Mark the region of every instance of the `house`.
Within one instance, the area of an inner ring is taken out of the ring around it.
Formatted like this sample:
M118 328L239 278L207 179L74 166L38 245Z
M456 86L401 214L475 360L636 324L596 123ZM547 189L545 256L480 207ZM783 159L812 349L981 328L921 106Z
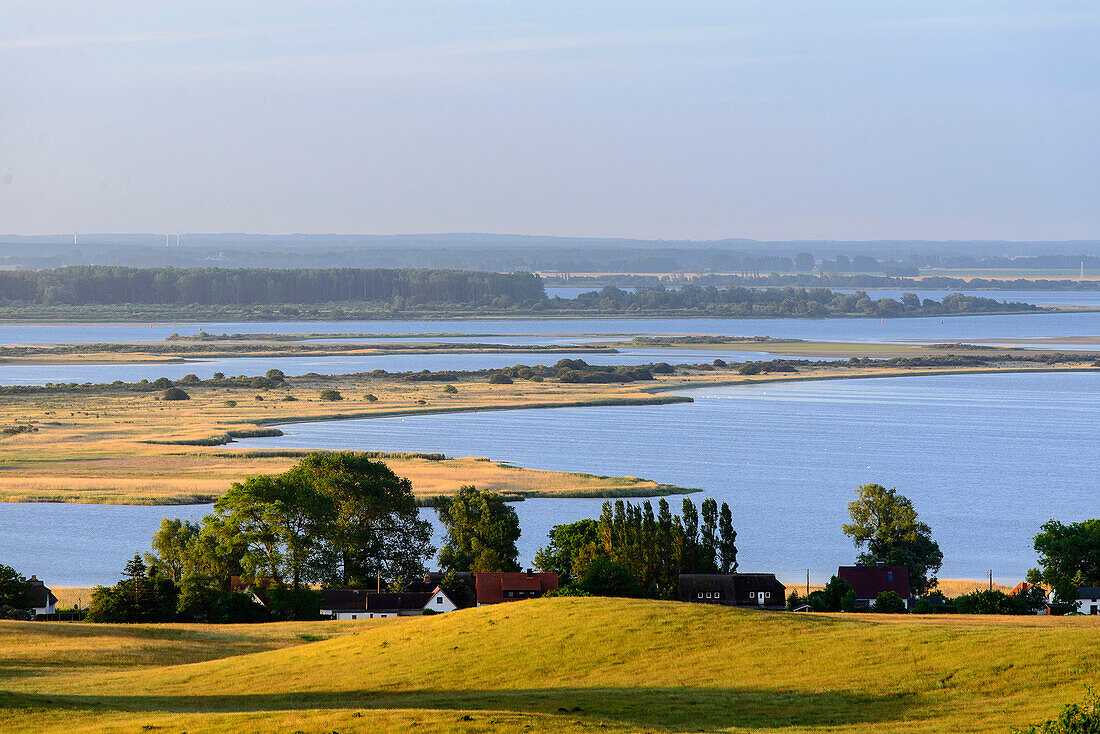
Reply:
M45 586L43 581L40 580L33 574L28 581L32 600L32 611L37 615L53 614L56 613L56 605L57 599L49 588Z
M449 595L453 602L460 608L470 607L476 605L476 590L474 573L468 572L455 572L453 575L458 584L450 590ZM426 572L422 578L409 582L406 587L406 591L423 592L429 592L438 587L442 587L444 580L450 574L440 571Z
M1100 614L1100 587L1080 587L1077 589L1076 612L1087 615L1095 615Z
M320 614L331 619L343 620L366 619L421 615L425 613L443 613L455 611L458 607L444 591L437 586L431 591L425 592L421 591L392 593L361 590L327 589L321 591L322 600Z
M852 586L856 596L855 608L867 608L873 605L880 592L894 591L909 605L912 595L907 568L903 566L886 566L882 564L871 565L839 566L837 575Z
M525 572L500 572L474 573L477 606L536 598L547 592L558 588L558 574L551 572L534 572L528 568Z
M704 603L732 606L749 606L772 609L785 609L786 601L785 587L773 574L763 573L734 573L732 574L681 574L678 578L678 599L683 602Z

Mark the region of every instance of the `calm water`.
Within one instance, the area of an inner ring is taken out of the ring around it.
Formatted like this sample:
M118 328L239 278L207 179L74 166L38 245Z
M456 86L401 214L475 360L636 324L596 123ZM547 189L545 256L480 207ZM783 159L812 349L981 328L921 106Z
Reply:
M1015 582L1035 561L1029 540L1046 519L1077 520L1100 514L1095 482L1100 454L1094 435L1100 403L1100 374L974 375L791 383L695 390L692 404L508 411L303 424L284 427L284 438L244 440L236 446L439 451L455 456L486 456L535 468L637 476L704 490L734 509L742 570L768 570L796 582L808 567L815 579L823 579L853 556L851 546L839 529L856 485L873 481L897 488L913 500L945 552L944 577L980 577L992 568L995 578ZM163 516L199 518L208 507L132 507L61 504L0 504L0 561L61 586L114 582L127 557L146 548ZM553 524L599 515L600 500L542 499L516 504L522 522L521 557L528 564Z
M825 578L836 565L852 560L852 547L840 530L855 487L872 481L895 487L912 499L945 551L944 577L981 577L991 568L997 578L1018 580L1035 561L1030 539L1046 519L1078 520L1100 514L1095 482L1100 452L1095 436L1100 399L1100 374L976 375L814 382L710 389L691 392L693 404L489 412L293 425L282 438L246 440L241 446L341 448L446 452L454 456L485 456L534 468L638 476L703 490L733 508L743 570L769 570L796 580L808 567L816 578ZM544 537L526 528L537 517L540 527L574 519L575 510L549 519L544 508L531 502L517 506L525 523L522 554L529 559Z
M966 317L887 319L615 319L509 319L450 321L387 321L174 323L136 324L0 324L0 344L119 342L160 341L173 333L194 334L203 329L210 333L328 333L361 332L375 334L419 334L445 332L459 334L492 334L492 337L474 337L473 341L554 344L568 343L595 334L620 335L705 334L740 336L765 336L837 341L931 341L988 338L1007 340L1035 337L1100 335L1100 312L1079 313L995 315Z

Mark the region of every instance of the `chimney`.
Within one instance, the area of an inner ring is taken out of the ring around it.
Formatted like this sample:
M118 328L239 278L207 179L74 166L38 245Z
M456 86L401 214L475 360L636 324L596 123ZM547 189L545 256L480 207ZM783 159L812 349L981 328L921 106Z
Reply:
M30 581L37 581L37 578L35 574L32 574L31 578L30 576Z
M525 572L527 578L532 578L533 576L533 572L531 568L527 568Z

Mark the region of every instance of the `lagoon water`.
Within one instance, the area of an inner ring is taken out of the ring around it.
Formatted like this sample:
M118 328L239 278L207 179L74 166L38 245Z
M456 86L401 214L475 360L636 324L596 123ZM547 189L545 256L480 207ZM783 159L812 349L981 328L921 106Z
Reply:
M485 456L527 467L643 477L702 490L732 507L738 531L742 570L771 570L795 580L809 568L813 577L823 580L839 564L853 560L851 542L839 531L856 486L871 481L894 487L913 500L945 552L943 577L982 577L991 569L995 578L1018 580L1035 561L1030 539L1049 518L1073 521L1100 514L1096 482L1100 448L1094 437L1100 410L1100 377L1097 373L977 375L804 382L695 390L691 404L504 411L302 424L284 427L285 437L242 441L240 446L439 451L454 456ZM551 519L542 505L529 501L516 506L524 523L522 555L528 561L545 536L527 528L570 521L586 515L579 505L564 501Z

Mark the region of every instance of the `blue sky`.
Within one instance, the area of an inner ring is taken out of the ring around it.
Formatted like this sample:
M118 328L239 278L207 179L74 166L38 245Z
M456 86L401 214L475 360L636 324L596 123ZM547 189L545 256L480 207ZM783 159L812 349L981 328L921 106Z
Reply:
M185 2L5 2L0 5L0 231L18 233L107 232L482 232L674 238L759 238L1100 239L1100 80L1100 5L1082 2L577 2Z

